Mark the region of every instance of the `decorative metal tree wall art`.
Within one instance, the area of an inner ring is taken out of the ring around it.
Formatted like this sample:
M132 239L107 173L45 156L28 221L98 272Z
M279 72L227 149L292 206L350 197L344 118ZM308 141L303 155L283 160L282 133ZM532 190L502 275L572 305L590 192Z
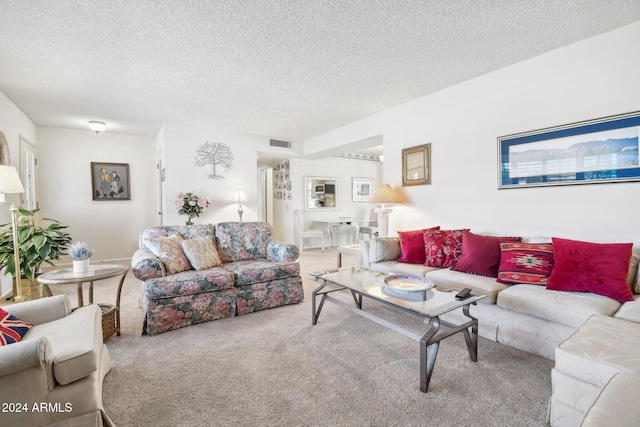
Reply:
M222 174L221 176L219 169L221 168L223 172L227 172L232 169L234 157L232 152L229 146L223 143L217 142L206 142L206 143L198 147L196 151L196 161L195 165L201 167L208 165L211 165L212 169L212 173L208 175L208 179L226 179Z

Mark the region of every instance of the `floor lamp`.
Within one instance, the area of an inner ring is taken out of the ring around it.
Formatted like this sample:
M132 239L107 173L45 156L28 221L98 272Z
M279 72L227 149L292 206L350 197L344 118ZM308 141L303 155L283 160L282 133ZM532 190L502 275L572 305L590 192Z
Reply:
M247 199L243 189L236 189L233 197L232 202L238 204L239 223L243 223L242 222L243 209L242 204L247 202Z
M381 208L374 209L375 214L377 212L379 237L386 237L388 233L388 223L389 215L393 210L385 207L385 205L391 205L403 203L403 199L387 184L383 184L376 189L367 202L370 204L380 204Z
M0 204L11 204L9 211L11 212L13 245L15 270L16 292L14 296L14 301L19 302L23 300L21 284L21 274L19 252L19 245L17 219L18 208L16 207L15 203L6 201L5 195L13 193L24 193L24 188L22 184L16 168L13 166L0 165Z

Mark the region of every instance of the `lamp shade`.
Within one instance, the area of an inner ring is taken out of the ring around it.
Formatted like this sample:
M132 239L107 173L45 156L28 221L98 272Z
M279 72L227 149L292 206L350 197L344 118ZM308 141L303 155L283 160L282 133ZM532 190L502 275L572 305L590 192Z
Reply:
M17 167L5 165L0 165L0 193L24 193L25 191L16 168Z
M403 198L398 195L390 186L389 184L383 184L377 188L368 200L368 203L373 204L380 204L384 205L393 204L399 204L404 202Z
M238 204L247 202L247 199L243 189L236 189L233 197L232 202Z

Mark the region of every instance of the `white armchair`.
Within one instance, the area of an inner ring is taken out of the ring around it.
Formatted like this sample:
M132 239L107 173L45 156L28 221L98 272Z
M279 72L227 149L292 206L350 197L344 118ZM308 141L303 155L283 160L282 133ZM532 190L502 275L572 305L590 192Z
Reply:
M34 325L19 342L0 347L0 403L15 405L0 413L0 425L5 426L95 426L112 425L102 406L102 384L104 377L111 367L109 355L102 338L102 314L98 305L83 306L72 312L69 299L65 294L51 297L5 306L5 310L22 320Z

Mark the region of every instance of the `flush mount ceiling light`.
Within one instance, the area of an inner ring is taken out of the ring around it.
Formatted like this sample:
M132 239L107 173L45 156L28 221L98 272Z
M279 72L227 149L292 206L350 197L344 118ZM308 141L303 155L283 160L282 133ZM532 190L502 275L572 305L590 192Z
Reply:
M104 122L98 121L89 121L89 128L97 134L106 130L106 125Z

